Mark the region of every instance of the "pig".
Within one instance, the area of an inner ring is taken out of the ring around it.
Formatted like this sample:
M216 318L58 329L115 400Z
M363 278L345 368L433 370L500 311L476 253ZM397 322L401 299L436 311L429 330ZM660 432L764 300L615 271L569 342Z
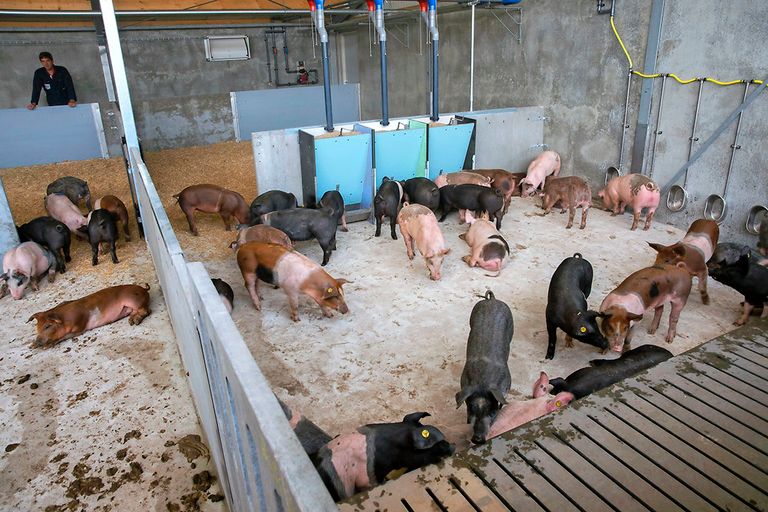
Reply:
M709 270L709 275L714 279L744 295L742 315L733 324L739 326L746 324L750 314L754 308L763 307L761 318L768 318L768 268L753 261L749 254L742 256L736 263Z
M497 229L501 229L501 222L504 214L503 209L504 203L504 199L501 193L497 190L471 184L466 184L462 185L446 185L440 189L441 207L442 214L439 221L443 222L449 213L456 209L474 211L479 216L486 211L490 219L495 219ZM460 214L460 224L461 222L461 212Z
M251 241L256 241L279 244L289 250L293 250L293 246L289 237L282 231L274 227L259 224L238 230L238 238L230 244L230 248L237 252L237 249L245 243Z
M223 304L229 313L231 314L234 306L234 292L230 285L226 282L221 279L217 278L212 278L211 280Z
M506 303L496 300L492 291L488 290L483 299L474 306L470 318L470 331L467 344L466 361L460 380L461 388L456 394L457 409L466 402L467 410L467 423L473 425L473 434L471 441L476 444L482 444L488 435L489 430L499 411L506 402L505 395L510 391L511 377L507 363L514 329L512 313Z
M293 193L286 192L279 190L271 190L258 196L250 205L250 214L251 224L255 225L261 222L261 216L274 211L298 208L298 203L296 197Z
M579 399L597 391L610 386L656 365L672 357L672 353L665 349L654 345L646 344L626 352L616 359L596 359L589 362L591 366L577 370L564 379L560 378L550 379L551 388L550 393L554 395L564 392L571 392L575 399Z
M407 251L407 255L410 260L414 260L414 243L420 254L424 257L431 280L441 280L441 267L444 256L450 253L450 248L446 248L445 241L434 214L429 208L420 204L410 204L406 202L398 215L397 220Z
M757 245L758 251L764 258L768 258L768 219L764 219L761 223L759 231L759 239ZM760 263L765 265L767 263Z
M119 263L116 253L116 241L118 237L115 217L107 209L94 209L88 216L88 237L92 252L92 265L94 266L98 264L99 247L102 246L102 254L105 254L103 247L108 244L110 249L111 256L113 264Z
M278 398L278 401L294 433L297 437L303 448L313 463L317 462L317 456L320 449L331 441L332 437L306 417L299 411L290 407Z
M712 256L707 262L707 266L709 270L720 267L734 264L740 260L742 256L749 255L752 261L762 265L768 265L768 258L764 258L759 252L751 249L747 246L734 243L718 243L716 246Z
M61 194L66 196L73 204L78 205L80 201L84 199L88 211L92 210L90 191L87 182L78 178L70 176L66 176L58 179L48 185L46 191L46 195L55 194Z
M128 243L131 239L129 228L129 221L128 212L126 206L118 197L112 195L108 195L101 198L97 199L94 205L94 209L98 209L102 208L108 210L118 220L123 224L124 240Z
M669 319L669 326L665 341L671 344L676 334L676 327L680 314L686 303L691 289L691 275L683 262L676 265L660 264L645 268L631 274L615 289L606 296L600 307L600 312L603 313L602 331L608 339L612 350L622 353L622 345L625 350L629 349L632 336L632 324L642 319L645 312L654 308L654 317L648 333L653 335L658 328L663 310L663 305L667 302L671 302L671 313Z
M433 211L440 207L440 192L436 184L427 178L417 177L401 182L403 189L403 201L411 203L421 204Z
M698 286L703 304L709 304L709 298L707 288L708 269L706 263L712 256L719 237L719 227L715 221L702 219L698 219L692 223L682 241L669 246L649 242L650 247L657 251L655 264L675 264L679 262L683 262L691 274L695 275L698 279Z
M128 316L130 325L139 325L150 313L149 283L142 285L121 285L109 287L75 300L65 301L51 309L33 314L27 321L37 320L35 346L51 345L76 336L88 330L114 322Z
M339 501L384 482L391 474L404 468L408 471L438 462L443 458L453 454L455 447L447 441L440 430L430 425L423 425L420 420L431 415L426 412L415 412L405 416L402 422L394 423L369 424L359 428L354 432L340 435L319 450L315 466L334 500Z
M525 177L527 173L513 173L500 169L476 169L471 172L488 177L491 181L491 187L501 192L505 201L504 210L505 215L511 202L511 197L516 196L520 196L519 184Z
M51 217L65 224L69 229L71 233L83 239L87 238L87 219L80 211L77 206L70 201L65 195L57 194L51 194L45 197L45 207Z
M234 215L239 224L248 224L250 217L249 209L243 198L239 193L211 184L199 184L187 187L177 194L173 195L186 217L192 234L198 237L198 232L193 215L195 211L201 211L205 213L219 213L224 223L226 231L230 231L230 219Z
M343 284L348 283L347 279L334 279L313 261L298 252L289 250L280 245L260 242L247 242L237 250L237 262L244 279L245 285L257 311L262 309L258 292L258 279L283 289L288 298L291 319L295 322L301 321L298 314L298 305L299 293L308 296L318 304L326 317L333 317L333 309L343 314L350 312L344 300Z
M569 212L569 216L566 229L572 228L576 208L582 207L582 211L580 229L584 229L586 225L587 213L592 204L591 201L591 190L589 185L585 179L577 176L570 176L566 177L552 178L546 180L543 193L543 202L542 206L545 210L542 215L549 214L553 206L559 202L563 212L567 208Z
M54 253L57 263L57 272L63 273L66 271L65 262L71 262L70 252L71 238L71 233L68 227L63 223L51 217L45 216L36 218L29 222L17 228L20 242L33 241L49 249Z
M0 277L0 298L4 297L9 289L13 299L18 300L22 298L29 285L35 291L39 290L38 283L43 274L47 274L49 282L54 282L57 265L57 260L52 251L34 242L28 241L6 251L3 257L3 273Z
M521 192L521 196L526 197L532 196L535 190L544 185L545 178L550 175L558 176L561 168L561 160L559 154L554 151L544 151L537 156L529 165L527 169L526 177L520 181Z
M374 199L374 215L376 222L376 226L375 237L381 236L381 227L384 217L389 217L392 239L397 240L395 227L403 198L404 194L403 186L400 182L384 177Z
M631 206L633 211L633 221L630 230L636 230L643 208L647 208L646 220L643 230L649 230L655 211L660 203L660 189L658 185L647 177L640 174L633 173L623 176L618 176L610 180L606 186L597 193L602 200L606 208L611 211L613 216L623 213L627 206Z
M336 237L337 221L328 210L315 210L303 208L283 210L271 212L261 216L261 224L276 228L284 232L292 242L316 239L323 251L323 257L321 265L325 266L328 262L332 252L336 247Z
M583 258L579 252L563 260L556 270L550 281L546 311L546 322L548 334L548 345L545 359L554 359L557 337L557 328L561 329L566 334L566 347L571 347L573 338L596 347L604 351L608 349L608 341L601 332L596 319L605 316L598 312L588 309L587 299L590 295L593 278L593 268L589 261Z
M512 400L502 407L486 436L486 440L495 437L540 417L553 412L566 406L575 398L571 392L560 392L553 399L547 395L548 381L546 372L541 372L539 379L534 383L533 399L523 400Z
M341 194L337 190L325 192L318 203L318 208L328 210L336 220L337 226L340 220L342 225L341 230L344 232L348 232L346 220L344 200Z
M511 252L508 244L501 234L490 221L482 219L476 219L470 226L469 230L465 233L459 235L459 238L463 240L470 246L471 254L463 257L462 260L471 267L478 266L486 270L497 271L497 275L493 277L498 277Z
M441 174L436 177L434 181L435 184L439 189L446 185L474 184L486 187L491 187L491 178L475 173L472 171L461 171L445 174Z

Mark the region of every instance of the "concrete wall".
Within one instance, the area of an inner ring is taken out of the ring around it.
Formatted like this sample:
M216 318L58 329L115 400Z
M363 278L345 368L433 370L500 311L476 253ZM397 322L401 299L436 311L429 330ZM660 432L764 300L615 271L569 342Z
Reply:
M551 120L545 127L545 141L563 156L563 173L586 175L595 189L602 184L606 167L618 164L626 86L627 61L611 30L609 16L596 14L594 1L523 0L522 44L486 9L476 8L475 109L543 105ZM753 2L724 3L713 0L666 0L658 69L685 77L710 76L725 80L760 77L759 73L768 67L768 54L756 42L768 35L768 4ZM768 134L768 127L763 121L768 113L768 92L745 114L739 150L731 177L729 213L720 238L754 244L756 238L743 230L747 210L754 204L768 202L768 157L757 149ZM463 111L469 109L470 16L468 12L440 15L440 112ZM418 26L412 22L410 49L389 40L390 110L393 116L427 113L426 61L432 50L422 44L423 55L419 55ZM663 186L686 160L697 85L668 84L662 123L666 125L658 147L654 176ZM656 218L684 227L702 214L704 201L710 193L721 192L735 125L691 170L689 184L693 196L687 211L674 214L661 206ZM652 2L648 0L618 1L615 22L637 68L642 71ZM699 123L702 143L742 99L743 86L721 87L706 83ZM378 54L375 46L372 58L368 58L368 30L357 31L363 119L380 117ZM623 169L630 169L640 92L640 79L635 79L632 86ZM509 28L517 28L502 10L494 11ZM652 111L655 117L660 84L656 84Z

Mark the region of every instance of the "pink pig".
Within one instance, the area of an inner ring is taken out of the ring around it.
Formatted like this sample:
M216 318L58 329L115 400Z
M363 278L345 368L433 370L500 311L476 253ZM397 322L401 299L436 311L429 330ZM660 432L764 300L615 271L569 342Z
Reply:
M446 246L444 238L439 228L436 216L429 208L418 204L410 204L406 202L398 215L397 221L406 246L407 254L409 259L414 260L414 241L418 250L424 258L432 280L439 280L441 276L440 269L444 256L451 251Z
M500 274L501 270L510 254L510 249L508 244L492 222L484 219L474 219L467 233L459 234L459 238L465 241L470 246L471 254L463 257L462 260L472 267L478 266L486 270L495 271Z
M495 437L542 416L553 412L568 405L575 397L571 392L561 392L553 397L548 394L548 375L542 371L539 378L533 385L533 399L525 400L508 400L507 404L502 407L490 429L486 439Z
M440 188L446 185L473 184L490 187L492 179L487 177L473 172L463 171L438 175L433 182Z
M22 298L28 285L30 285L37 292L39 279L43 274L47 273L49 282L54 282L56 270L56 257L52 252L34 242L25 242L7 251L3 258L3 273L0 277L0 298L4 297L9 289L13 299L17 300Z
M529 164L526 177L520 181L521 191L521 196L526 197L531 196L537 188L544 186L545 178L549 175L558 176L561 168L561 160L559 154L553 151L545 151L540 154Z
M51 194L45 197L45 207L51 217L65 224L73 234L82 238L86 237L85 233L78 229L82 227L87 227L88 223L87 219L82 214L78 207L71 202L65 195L57 194Z
M648 230L657 207L660 201L660 190L657 184L644 175L634 173L623 176L612 178L605 187L598 194L608 209L612 211L612 215L622 214L626 206L631 206L633 211L633 222L630 230L636 230L643 207L648 209L645 224L643 230Z

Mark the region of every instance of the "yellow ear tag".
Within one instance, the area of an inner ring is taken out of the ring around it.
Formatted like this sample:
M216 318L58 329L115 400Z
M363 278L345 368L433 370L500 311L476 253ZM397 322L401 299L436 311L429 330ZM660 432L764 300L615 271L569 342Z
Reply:
M580 329L581 334L582 333L585 333L587 331L586 327L582 326Z
M558 408L562 406L562 402L560 401L556 401L556 407L558 407Z
M334 288L330 287L327 289L327 293L332 293L334 292Z
M423 438L427 439L429 436L430 435L428 430L427 429L423 429L425 430L422 430L421 434Z

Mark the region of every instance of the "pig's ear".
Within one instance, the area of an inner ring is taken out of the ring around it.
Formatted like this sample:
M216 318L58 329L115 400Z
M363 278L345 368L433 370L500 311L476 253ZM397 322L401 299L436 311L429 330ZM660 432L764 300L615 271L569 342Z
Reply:
M228 247L231 249L235 249L237 242L237 240L236 240L232 242L231 242Z
M675 247L674 246L673 252L677 255L683 257L684 257L686 253L686 249L684 245L680 245Z
M1 275L0 276L0 280L5 280L6 282L9 278L8 273L6 272Z
M496 389L491 389L491 393L496 400L500 405L506 405L507 403L504 397L504 395L500 390Z
M417 425L421 425L420 421L422 418L432 416L427 412L416 412L406 415L403 419L402 423L412 423Z
M37 319L41 314L42 316L42 312L38 312L29 317L29 319L25 322L28 323L33 320L37 320Z
M413 447L418 450L426 450L432 447L437 443L442 440L442 436L436 434L433 429L425 427L424 428L412 430L412 437Z
M457 407L458 410L461 406L473 392L475 390L471 387L463 387L455 396Z
M649 242L647 242L649 246L658 252L659 251L665 248L666 247L660 244Z
M450 248L446 248L442 250L440 254L442 255L446 255L450 253L451 251L451 249Z
M340 288L345 284L350 284L354 282L352 281L350 281L343 278L338 278L340 279L336 279L337 286Z
M640 314L628 313L627 314L626 318L630 321L638 321L642 319L644 315Z

